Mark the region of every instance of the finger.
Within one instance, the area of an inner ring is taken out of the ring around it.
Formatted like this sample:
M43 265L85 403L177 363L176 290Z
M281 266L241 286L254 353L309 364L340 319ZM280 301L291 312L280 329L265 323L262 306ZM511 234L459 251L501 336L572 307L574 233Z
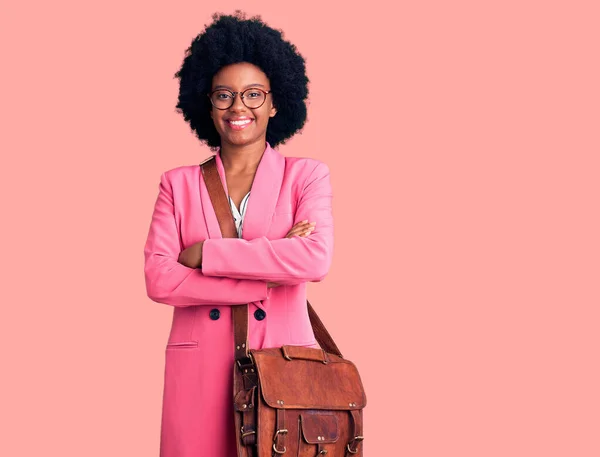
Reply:
M294 235L297 235L306 231L307 227L303 226L301 227L294 227L287 233L292 236Z
M307 229L309 230L303 229L298 230L290 231L286 237L290 238L294 236L306 236L312 232L312 229Z
M290 230L286 236L287 237L291 237L295 235L302 236L306 236L310 234L314 229L317 223L313 222L311 223L300 223L295 226Z
M299 235L305 232L306 230L306 228L294 228L296 229L291 229L288 233L290 236Z
M292 227L300 227L300 226L308 224L308 221L306 220L302 220L304 221L300 221L293 225L295 226Z
M311 230L315 228L316 223L312 222L313 223L300 223L295 225L291 230L297 232L295 233L305 232L305 231L310 229Z
M304 234L309 234L313 231L314 231L316 224L315 222L311 223L310 223L308 227L307 227L303 230Z
M296 224L291 228L296 229L304 229L310 226L311 225L307 222L306 222L303 221Z

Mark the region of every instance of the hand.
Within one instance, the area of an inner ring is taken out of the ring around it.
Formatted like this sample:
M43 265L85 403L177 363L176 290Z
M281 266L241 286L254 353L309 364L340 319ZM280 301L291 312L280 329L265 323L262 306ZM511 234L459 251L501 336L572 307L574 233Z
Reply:
M314 229L316 222L309 223L307 219L303 221L299 222L293 226L286 236L286 238L291 238L296 235L301 237L308 236Z
M178 262L190 268L200 268L202 261L202 246L204 242L203 240L192 245L181 251L178 258Z
M315 222L309 223L307 219L303 221L299 222L292 227L286 236L286 238L291 238L294 236L299 236L304 237L309 235L313 231L316 224ZM272 288L280 286L281 284L274 282L267 282L267 288Z

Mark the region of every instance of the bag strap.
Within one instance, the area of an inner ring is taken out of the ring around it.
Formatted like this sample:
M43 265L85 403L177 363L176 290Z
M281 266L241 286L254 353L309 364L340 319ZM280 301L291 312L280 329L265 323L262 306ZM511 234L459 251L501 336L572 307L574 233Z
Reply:
M237 231L225 190L216 166L215 155L200 164L201 169L208 192L219 223L220 230L224 238L238 238ZM248 304L232 305L235 347L235 357L237 361L248 358ZM321 348L327 352L343 357L340 351L325 326L307 299L308 314L315 337Z

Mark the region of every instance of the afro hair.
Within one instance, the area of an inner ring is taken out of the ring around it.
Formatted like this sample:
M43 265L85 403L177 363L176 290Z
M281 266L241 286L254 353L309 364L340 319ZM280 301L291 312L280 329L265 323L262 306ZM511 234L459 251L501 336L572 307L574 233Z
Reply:
M247 19L242 11L236 10L234 15L213 14L213 23L205 27L204 31L195 37L187 51L181 67L175 75L180 81L177 110L190 125L198 138L213 150L220 146L221 140L210 115L212 107L209 99L206 94L211 91L213 77L223 66L241 62L246 62L256 65L269 77L274 104L278 113L268 123L266 139L272 147L284 142L304 127L307 115L306 100L308 96L308 86L309 80L306 74L305 61L294 45L283 38L283 32L267 26L258 15Z

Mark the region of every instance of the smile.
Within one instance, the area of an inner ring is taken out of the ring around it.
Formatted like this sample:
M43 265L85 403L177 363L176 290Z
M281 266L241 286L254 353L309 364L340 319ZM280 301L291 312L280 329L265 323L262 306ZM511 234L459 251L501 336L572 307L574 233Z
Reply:
M230 128L234 130L239 130L243 129L252 123L254 121L251 119L246 119L242 120L236 120L232 121L230 120L226 121Z

